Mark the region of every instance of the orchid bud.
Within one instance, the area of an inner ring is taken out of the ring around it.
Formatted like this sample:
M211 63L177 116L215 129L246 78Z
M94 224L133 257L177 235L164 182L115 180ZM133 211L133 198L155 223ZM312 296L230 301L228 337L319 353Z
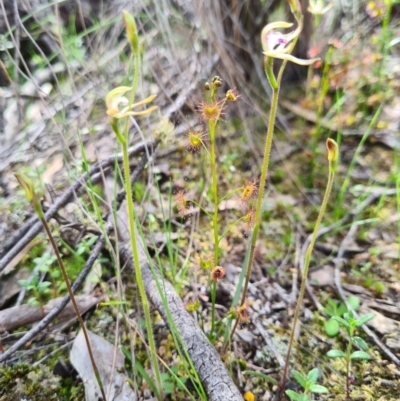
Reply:
M333 139L329 138L328 138L326 142L326 144L328 151L328 160L332 162L337 162L339 154L338 150L338 146L336 142Z
M137 27L134 19L128 12L124 11L123 12L123 17L126 30L127 36L132 48L133 52L136 57L140 55L139 47L139 43Z
M43 218L43 212L38 194L35 192L35 188L34 184L31 179L26 176L23 174L15 174L15 176L25 193L26 198L33 208L39 217L39 218Z
M328 153L329 167L332 174L335 170L338 162L339 156L339 150L338 145L333 139L329 138L328 138L326 142Z

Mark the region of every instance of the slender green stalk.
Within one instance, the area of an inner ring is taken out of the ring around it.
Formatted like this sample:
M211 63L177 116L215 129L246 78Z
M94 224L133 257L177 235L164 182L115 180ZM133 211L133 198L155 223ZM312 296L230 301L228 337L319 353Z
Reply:
M215 138L215 134L216 122L211 120L209 122L210 148L211 146L211 163L212 183L212 187L214 202L214 209L212 223L213 221L214 247L214 266L218 266L219 256L219 246L218 223L218 209L219 205L218 198L218 193L216 161ZM213 335L215 323L215 311L216 289L216 283L214 280L211 286L211 299L212 303L211 314L211 336Z
M140 51L137 27L133 17L128 13L124 11L123 15L127 36L132 48L134 60L134 66L132 86L131 88L122 87L122 90L116 89L110 93L116 96L120 93L125 93L128 88L130 92L129 104L125 111L119 114L114 111L113 96L109 94L108 101L108 114L114 116L111 120L111 125L122 147L123 159L123 163L127 208L129 219L129 227L130 231L132 252L136 278L139 294L142 302L149 345L153 371L155 376L158 392L157 397L159 401L163 400L163 394L161 376L158 363L154 338L153 334L149 303L147 297L144 286L139 258L135 225L137 221L137 217L133 205L132 186L131 186L128 147L128 137L129 133L128 128L129 122L128 115L136 115L130 113L134 100L139 79L140 65ZM125 118L123 133L120 132L118 122L120 118Z
M284 69L286 65L286 59L283 63L278 74L278 79L275 79L273 71L272 59L265 59L265 73L269 80L272 90L271 106L268 126L264 150L264 154L260 180L260 184L257 199L255 215L255 225L253 229L251 240L249 257L246 269L246 276L240 304L243 306L245 302L247 292L250 278L256 243L261 220L262 202L264 194L265 184L268 172L270 156L274 131L275 121L279 97L279 89ZM230 333L229 340L224 344L223 353L224 353L232 339L235 331L239 322L240 316L237 316L235 323Z
M210 121L209 126L210 141L211 153L211 163L212 183L212 187L214 202L213 224L214 242L214 265L217 266L219 261L218 232L218 204L219 206L218 197L218 187L217 176L216 161L215 138L215 132L216 124L214 121Z
M273 137L275 120L279 96L279 88L273 89L270 116L264 151L264 156L261 173L260 182L256 206L255 219L256 224L254 228L251 243L250 255L246 271L246 277L242 295L241 304L244 304L247 292L253 260L258 231L261 220L262 203L268 170Z
M302 280L292 326L288 349L286 356L284 370L282 378L281 389L283 391L285 390L287 374L288 373L289 361L290 356L293 345L296 325L300 312L305 291L311 255L315 244L322 219L324 215L333 185L335 173L335 166L331 166L334 163L330 163L329 176L324 197L314 229L311 240L306 252L304 265L304 269L302 273Z
M311 157L310 162L308 179L307 179L309 188L312 188L314 183L314 175L316 164L316 156L318 155L317 148L322 132L321 128L321 124L324 108L324 101L330 88L329 73L330 65L333 52L333 46L330 46L326 55L324 68L322 73L321 88L319 96L317 100L318 107L317 108L316 119L315 126L312 132L311 151Z
M279 96L279 86L281 75L280 73L278 77L278 83L275 79L272 69L272 63L266 60L265 65L265 72L270 82L272 89L272 96L270 113L265 145L264 150L264 155L261 173L260 182L256 206L255 217L255 225L252 232L249 257L246 269L246 276L240 304L244 305L250 278L255 249L261 218L262 203L269 164L276 114ZM229 337L224 346L222 353L226 352L227 348L233 337L235 331L239 322L240 316L237 316ZM282 65L281 70L285 67Z
M137 284L144 312L151 359L158 389L157 399L161 401L163 397L162 384L158 363L154 338L152 330L152 325L149 304L145 290L140 266L135 227L136 215L133 205L133 199L130 178L129 158L127 141L125 140L122 144L124 173L125 179L125 187L127 199L127 205L129 220L129 225L131 237L131 243Z

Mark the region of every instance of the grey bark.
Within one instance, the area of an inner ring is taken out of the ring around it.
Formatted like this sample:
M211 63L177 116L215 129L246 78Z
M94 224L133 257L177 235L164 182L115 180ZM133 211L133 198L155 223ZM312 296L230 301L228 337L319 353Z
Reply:
M168 307L170 316L174 322L176 328L179 332L183 345L186 349L200 378L210 401L243 401L243 397L234 383L220 358L218 353L197 324L193 317L187 311L183 303L171 283L161 277L158 271L155 272L156 277L154 277L150 267L139 235L137 235L139 252L140 264L146 293L153 306L158 310L165 322L169 322L167 311L164 306L162 297L157 287L157 279L162 285L164 294ZM134 269L130 243L129 230L122 227L121 221L128 222L126 217L119 216L118 234L123 243L120 249L120 255L123 262L127 264L130 268ZM124 207L119 210L123 213Z

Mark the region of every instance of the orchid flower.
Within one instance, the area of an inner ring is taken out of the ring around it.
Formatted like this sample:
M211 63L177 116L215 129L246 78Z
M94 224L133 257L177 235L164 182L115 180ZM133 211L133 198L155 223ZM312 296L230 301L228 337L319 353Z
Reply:
M318 58L306 60L297 58L287 53L292 50L291 42L300 35L301 27L300 25L293 31L287 34L283 34L275 29L280 28L290 28L293 24L288 22L278 21L267 25L262 29L261 38L263 49L263 54L267 57L280 59L290 61L300 65L310 65L319 60Z
M124 96L128 91L132 90L132 87L120 86L110 91L107 95L105 100L107 108L107 114L114 119L118 119L130 116L138 116L147 115L157 109L157 106L153 106L148 109L141 111L131 111L133 109L151 102L155 99L156 95L151 95L145 99L137 103L129 104L129 99ZM119 108L121 104L125 106L121 109Z

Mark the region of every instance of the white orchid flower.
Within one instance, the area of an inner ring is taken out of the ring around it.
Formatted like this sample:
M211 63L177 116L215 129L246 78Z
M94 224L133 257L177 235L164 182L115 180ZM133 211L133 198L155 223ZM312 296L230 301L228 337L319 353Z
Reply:
M318 58L305 60L306 59L300 59L287 53L291 50L291 42L299 36L301 29L300 24L297 29L287 34L286 35L276 30L279 28L289 28L294 25L288 22L278 21L267 25L262 29L261 38L263 49L263 54L267 57L285 60L301 65L310 65L319 60Z

